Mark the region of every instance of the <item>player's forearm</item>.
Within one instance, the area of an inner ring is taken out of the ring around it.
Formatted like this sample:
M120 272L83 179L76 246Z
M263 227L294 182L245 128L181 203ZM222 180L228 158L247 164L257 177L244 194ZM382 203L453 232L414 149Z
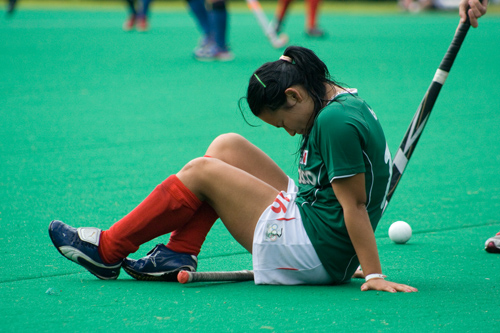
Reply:
M368 214L364 205L359 205L350 209L344 209L344 216L347 229L352 243L354 247L364 273L366 275L374 273L382 273L380 261L375 238Z

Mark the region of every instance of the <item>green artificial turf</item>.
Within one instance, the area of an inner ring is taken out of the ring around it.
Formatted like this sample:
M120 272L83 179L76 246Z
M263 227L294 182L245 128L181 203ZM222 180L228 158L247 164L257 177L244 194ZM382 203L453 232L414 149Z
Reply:
M176 332L192 330L204 332L343 332L408 331L496 331L499 323L500 256L484 252L484 241L500 230L500 149L498 137L500 99L499 16L481 17L480 28L470 31L439 97L424 134L391 203L376 232L384 273L392 280L418 287L417 294L394 294L360 291L360 279L344 286L257 286L250 282L189 284L137 282L123 272L117 281L101 281L58 254L46 232L50 221L58 218L72 225L106 228L134 208L159 183L191 159L203 155L210 141L223 132L238 132L266 151L294 179L298 139L269 126L249 127L238 110L238 99L244 95L250 74L263 63L277 59L282 53L269 45L251 13L243 10L231 13L230 44L237 58L231 63L199 63L190 56L199 36L193 20L183 8L153 10L150 33L121 32L125 11L123 7L43 8L21 4L18 11L8 19L0 12L0 256L0 332L74 332L121 331ZM413 15L391 11L384 13L352 13L323 11L320 22L330 35L324 40L307 39L303 32L304 16L302 11L292 11L285 27L292 43L312 48L327 63L334 78L354 88L373 108L383 124L391 150L395 152L453 36L458 20L458 14L433 12ZM233 240L220 221L212 229L199 257L199 271L251 269L251 256ZM388 226L399 219L411 224L414 235L407 245L392 244L387 235ZM142 246L132 257L140 258L158 242L168 242L167 235Z

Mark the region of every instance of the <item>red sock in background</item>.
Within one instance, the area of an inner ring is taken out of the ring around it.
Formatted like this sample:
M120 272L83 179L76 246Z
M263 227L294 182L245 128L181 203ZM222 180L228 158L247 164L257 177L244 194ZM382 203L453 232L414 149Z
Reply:
M132 211L116 223L108 230L102 232L100 237L99 252L102 259L105 263L114 263L124 258L138 249L140 245L157 237L171 232L184 226L195 214L203 203L173 174L155 188L147 198Z
M199 253L208 233L215 222L219 217L213 208L208 203L204 202L202 205L190 220L184 225L172 232L169 242L166 246L171 250L181 253L186 253L197 256Z
M277 22L278 27L280 27L284 18L286 13L289 6L293 0L278 0L277 8L275 14L275 15Z
M307 29L311 29L316 28L317 22L317 11L321 0L307 0L307 24L306 22Z

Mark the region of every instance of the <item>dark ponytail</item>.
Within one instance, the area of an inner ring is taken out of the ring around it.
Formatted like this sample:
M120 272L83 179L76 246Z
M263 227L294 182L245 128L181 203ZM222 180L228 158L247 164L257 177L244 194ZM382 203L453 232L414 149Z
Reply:
M252 74L249 82L246 99L251 111L255 116L259 116L264 109L274 111L285 105L286 101L285 90L294 85L302 85L307 91L314 101L314 112L311 120L314 120L324 104L324 100L326 93L325 83L329 83L337 85L331 78L327 66L317 56L314 52L306 48L297 46L290 46L285 50L283 54L286 58L264 64Z

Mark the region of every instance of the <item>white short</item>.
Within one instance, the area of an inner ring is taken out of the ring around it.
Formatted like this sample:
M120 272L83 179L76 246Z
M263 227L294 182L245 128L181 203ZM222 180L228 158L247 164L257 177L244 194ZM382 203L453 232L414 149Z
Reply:
M253 241L253 265L255 284L279 284L284 285L307 284L331 284L332 280L327 273L317 255L303 226L301 215L295 201L297 189L293 180L289 179L287 192L282 191L276 198L273 204L266 209L261 216L256 226Z

